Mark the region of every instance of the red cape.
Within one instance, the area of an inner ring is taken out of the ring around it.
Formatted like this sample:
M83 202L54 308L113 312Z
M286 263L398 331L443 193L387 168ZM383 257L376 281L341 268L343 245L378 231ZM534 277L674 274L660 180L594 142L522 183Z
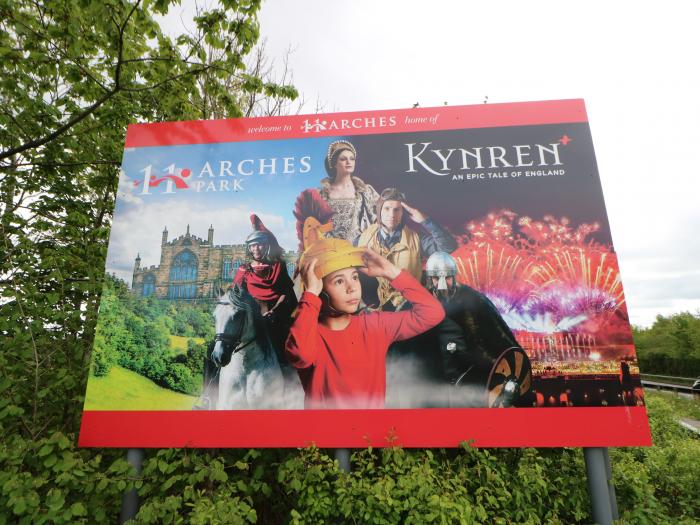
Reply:
M251 265L247 264L240 266L234 278L234 284L241 284L245 282L248 292L256 299L262 301L276 300L282 295L287 294L286 280L279 277L283 277L282 272L286 275L286 268L283 262L276 262L271 264L267 264L257 267L254 271Z

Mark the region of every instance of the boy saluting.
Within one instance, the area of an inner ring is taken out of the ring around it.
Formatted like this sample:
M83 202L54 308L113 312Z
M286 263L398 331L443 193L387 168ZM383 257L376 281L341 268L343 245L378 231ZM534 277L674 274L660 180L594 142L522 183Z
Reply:
M443 320L445 313L439 301L412 276L383 257L368 249L353 247L347 240L319 238L315 230L324 228L305 224L305 250L300 261L300 274L305 291L301 296L297 316L292 325L284 350L290 362L297 369L305 392L305 407L338 409L383 408L385 403L386 383L386 354L391 343L411 338L432 328ZM399 312L361 312L361 287L358 271L368 276L384 278L413 305L412 310Z

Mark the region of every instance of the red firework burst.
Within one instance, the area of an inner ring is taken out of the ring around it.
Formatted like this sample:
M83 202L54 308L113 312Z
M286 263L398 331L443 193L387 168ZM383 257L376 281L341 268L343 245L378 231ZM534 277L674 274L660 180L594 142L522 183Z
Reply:
M567 217L558 218L548 215L539 221L526 216L521 217L509 210L501 210L489 214L480 220L468 223L469 240L453 253L458 265L458 280L487 294L503 309L534 315L548 313L557 318L613 312L624 307L624 299L616 257L611 248L589 240L590 235L601 228L597 223L579 225L574 228Z

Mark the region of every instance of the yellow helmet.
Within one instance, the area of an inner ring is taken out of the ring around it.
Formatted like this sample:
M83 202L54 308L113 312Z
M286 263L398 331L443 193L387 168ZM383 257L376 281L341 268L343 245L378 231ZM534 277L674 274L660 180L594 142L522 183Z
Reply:
M304 265L306 261L316 259L315 273L318 278L322 278L335 271L346 268L364 266L362 256L365 251L365 247L355 247L347 240L332 238L325 238L321 236L332 229L332 223L321 225L318 220L313 217L308 217L304 223L303 236L305 249L300 260L300 265Z

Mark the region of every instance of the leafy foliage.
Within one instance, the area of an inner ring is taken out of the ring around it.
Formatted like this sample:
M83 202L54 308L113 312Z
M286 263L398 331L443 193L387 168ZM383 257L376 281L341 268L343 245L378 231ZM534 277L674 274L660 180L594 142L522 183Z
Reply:
M178 335L190 335L206 340L212 340L214 336L213 322L209 305L192 305L185 303L177 303L153 297L144 298L132 296L123 282L111 276L106 276L102 296L101 309L96 331L92 373L97 377L106 376L114 363L147 377L159 385L182 393L197 394L201 391L203 366L207 347L190 340L185 354L171 350L171 330Z
M580 450L400 450L358 450L353 456L353 473L347 474L322 450L149 450L141 476L133 475L119 450L77 449L75 443L93 342L95 346L94 373L103 374L122 359L159 375L162 363L144 363L133 350L132 333L154 350L167 343L167 333L188 336L202 331L195 313L167 316L159 303L140 302L127 332L118 325L95 329L99 298L107 290L101 313L116 313L127 296L124 288L102 276L125 127L132 122L247 115L263 96L295 98L294 88L267 82L244 67L244 59L258 38L258 0L220 1L220 8L200 11L194 33L167 37L152 17L166 12L174 0L29 1L0 0L0 435L0 523L114 523L124 490L137 487L143 502L136 523L396 523L581 523L589 520L587 496L582 482L583 462ZM700 460L697 440L675 426L672 414L691 412L688 406L651 394L648 399L656 447L613 451L613 464L619 503L627 523L696 523L700 517L698 477L691 474ZM201 355L202 346L192 343L184 354L174 357L179 383Z
M0 523L66 523L108 523L114 521L115 504L129 484L129 466L116 450L104 455L76 449L74 437L58 432L36 441L25 440L20 435L12 435L5 439L0 447Z
M633 333L641 372L646 373L651 373L690 377L700 376L700 315L687 312L683 312L666 317L658 315L652 327L646 329L635 327Z
M244 58L253 49L259 34L257 16L260 0L223 1L217 9L200 9L191 34L166 36L153 17L165 13L176 0L124 0L43 2L31 0L0 0L0 373L3 404L15 417L0 420L0 432L19 433L34 441L54 431L77 431L102 285L107 241L126 127L132 122L206 118L213 116L233 117L249 113L250 97L296 97L294 88L269 82L246 70ZM97 338L96 374L104 374L119 357L104 346L108 330ZM184 319L169 331L187 335L192 319ZM149 345L159 347L163 330L154 333ZM181 367L172 382L187 379ZM122 345L127 349L131 341L121 332ZM148 338L143 325L135 324L137 332Z
M121 451L77 450L74 435L56 433L33 442L14 435L0 445L0 522L41 523L111 523L119 511L122 492L136 486L143 502L134 523L261 523L266 524L339 523L477 523L570 524L591 522L581 449L475 449L465 445L459 449L405 450L398 448L356 450L352 455L352 473L343 473L326 451L315 448L296 450L148 450L140 477L130 473ZM700 440L675 422L679 416L700 418L698 404L664 394L650 393L647 399L655 446L648 448L611 449L613 475L622 524L695 524L700 518L700 481L696 472L700 454Z

